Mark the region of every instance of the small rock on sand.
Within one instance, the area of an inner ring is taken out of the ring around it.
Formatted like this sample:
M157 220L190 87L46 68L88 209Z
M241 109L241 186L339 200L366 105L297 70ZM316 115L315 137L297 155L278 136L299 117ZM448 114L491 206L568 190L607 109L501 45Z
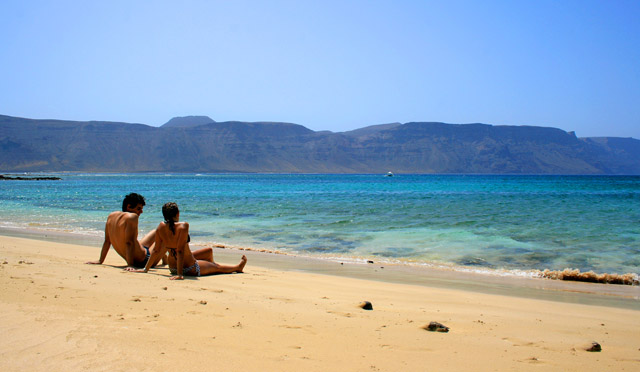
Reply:
M360 307L365 310L373 310L373 308L371 302L367 301L364 301L360 303L359 307Z
M437 322L430 322L429 325L423 327L425 330L433 332L445 332L443 333L449 332L449 327Z
M592 343L587 349L586 347L586 351L591 352L600 352L602 349L600 344L596 342L592 342Z

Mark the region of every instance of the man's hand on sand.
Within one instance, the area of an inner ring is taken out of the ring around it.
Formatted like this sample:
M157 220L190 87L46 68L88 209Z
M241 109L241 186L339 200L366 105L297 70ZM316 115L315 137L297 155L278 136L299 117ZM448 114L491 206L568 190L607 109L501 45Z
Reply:
M145 270L129 266L129 267L124 268L123 270L131 272L137 272L141 273L145 272Z
M182 280L185 278L182 276L174 276L170 277L170 280Z

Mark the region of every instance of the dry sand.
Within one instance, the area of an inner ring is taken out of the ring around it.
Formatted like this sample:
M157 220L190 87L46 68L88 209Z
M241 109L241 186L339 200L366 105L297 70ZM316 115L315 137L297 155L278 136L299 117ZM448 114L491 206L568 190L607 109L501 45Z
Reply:
M511 371L640 371L640 310L549 301L417 285L399 284L276 269L252 264L251 255L245 273L170 281L167 268L155 269L146 274L124 272L122 259L112 250L103 266L83 264L98 257L100 246L86 246L0 236L0 371L165 371ZM448 333L429 332L421 328L432 321L443 323L451 329ZM602 352L584 351L594 340L602 346ZM373 311L362 310L357 305L366 299L373 304ZM241 252L232 252L239 259Z

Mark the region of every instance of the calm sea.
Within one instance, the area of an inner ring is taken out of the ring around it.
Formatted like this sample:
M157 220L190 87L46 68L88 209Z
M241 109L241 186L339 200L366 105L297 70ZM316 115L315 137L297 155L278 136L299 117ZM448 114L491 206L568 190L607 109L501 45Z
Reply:
M162 221L161 205L172 200L180 205L182 219L190 222L192 239L196 244L221 244L347 260L369 260L471 268L478 271L492 270L517 274L533 270L574 268L601 273L640 273L640 177L574 176L397 175L393 177L367 175L109 174L63 174L61 181L0 181L0 227L52 230L101 237L108 212L120 209L123 196L130 192L138 192L146 197L147 204L139 226L144 234Z

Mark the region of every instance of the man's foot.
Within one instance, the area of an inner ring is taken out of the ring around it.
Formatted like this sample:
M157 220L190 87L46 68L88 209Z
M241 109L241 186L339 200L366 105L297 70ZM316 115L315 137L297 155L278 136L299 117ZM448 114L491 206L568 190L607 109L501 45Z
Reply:
M241 259L241 261L239 265L237 266L239 267L238 270L235 271L238 273L242 273L245 266L247 262L247 259L245 255L243 255Z

